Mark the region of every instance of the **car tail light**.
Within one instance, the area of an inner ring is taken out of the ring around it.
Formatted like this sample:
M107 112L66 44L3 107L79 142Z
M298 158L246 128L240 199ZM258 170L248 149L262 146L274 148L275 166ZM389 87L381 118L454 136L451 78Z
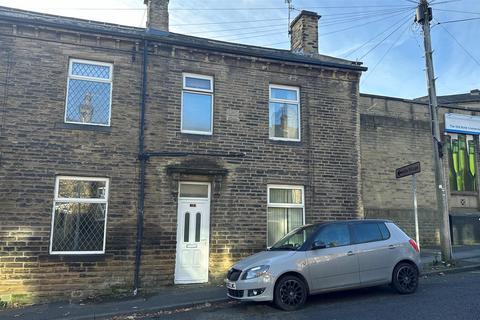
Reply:
M412 239L410 239L409 242L412 247L415 251L420 252L420 250L416 242Z

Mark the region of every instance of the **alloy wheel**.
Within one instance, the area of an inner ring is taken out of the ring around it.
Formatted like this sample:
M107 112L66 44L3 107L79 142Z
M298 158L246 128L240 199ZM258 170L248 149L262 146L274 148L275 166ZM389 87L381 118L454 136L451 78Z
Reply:
M288 279L290 280L283 282L280 288L280 296L282 303L291 306L296 306L302 302L304 298L304 292L303 285L296 280L292 279Z

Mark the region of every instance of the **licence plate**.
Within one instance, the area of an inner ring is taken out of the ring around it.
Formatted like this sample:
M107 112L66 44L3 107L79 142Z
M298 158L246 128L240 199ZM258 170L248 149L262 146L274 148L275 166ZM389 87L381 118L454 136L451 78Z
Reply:
M236 289L236 284L233 282L227 281L226 283L226 287L230 289Z

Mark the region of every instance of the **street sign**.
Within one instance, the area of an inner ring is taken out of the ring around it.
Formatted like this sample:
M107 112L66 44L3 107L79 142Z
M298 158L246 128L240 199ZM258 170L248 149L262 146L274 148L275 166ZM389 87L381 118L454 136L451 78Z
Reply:
M416 162L396 169L395 172L395 174L397 179L400 178L415 174L421 172L421 169L420 162Z
M415 231L416 237L416 242L420 249L419 232L418 212L417 203L417 192L416 173L420 173L421 169L420 162L417 162L398 168L394 171L397 179L412 175L412 191L413 195L414 215Z

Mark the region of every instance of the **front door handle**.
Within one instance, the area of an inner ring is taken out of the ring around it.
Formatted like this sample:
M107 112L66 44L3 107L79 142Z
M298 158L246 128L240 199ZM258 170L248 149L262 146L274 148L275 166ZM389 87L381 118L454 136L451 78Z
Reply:
M354 252L353 251L349 251L348 253L347 251L347 256L353 256L354 254Z

